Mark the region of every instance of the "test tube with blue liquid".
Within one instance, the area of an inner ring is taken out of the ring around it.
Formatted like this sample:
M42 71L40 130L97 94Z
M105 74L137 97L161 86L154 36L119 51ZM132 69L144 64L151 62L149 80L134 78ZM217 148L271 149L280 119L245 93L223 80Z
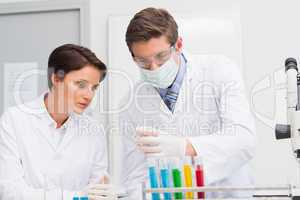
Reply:
M170 180L171 182L170 170L168 160L163 158L159 160L160 177L161 183L161 187L163 188L167 188L171 187ZM164 200L171 200L172 198L171 193L164 193Z
M148 166L149 166L148 170L150 183L150 187L153 188L157 188L159 187L159 183L157 169L157 160L153 158L152 159L148 159ZM160 200L160 194L158 193L152 193L151 196L152 196L152 200Z

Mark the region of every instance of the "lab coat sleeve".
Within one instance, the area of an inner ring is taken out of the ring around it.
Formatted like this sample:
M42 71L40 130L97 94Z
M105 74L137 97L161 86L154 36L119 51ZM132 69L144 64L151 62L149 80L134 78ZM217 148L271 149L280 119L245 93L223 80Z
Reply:
M106 135L102 129L101 130L100 126L96 126L98 127L97 130L98 130L95 137L96 143L96 151L95 156L93 160L93 164L91 174L89 181L89 184L95 184L100 183L100 182L103 178L105 175L108 179L109 177L107 170L108 166L107 149Z
M121 180L122 184L126 187L129 194L130 199L141 199L142 194L141 185L146 181L147 177L147 165L146 161L145 156L137 147L134 139L136 124L131 118L130 113L126 111L121 113L119 119L119 128L122 135L123 148L122 155L122 163L123 165L121 171Z
M0 121L0 199L11 200L28 200L26 199L35 200L39 200L43 199L45 194L43 189L36 189L27 184L24 179L24 172L22 166L17 144L17 138L14 132L13 123L13 119L8 110L6 113L4 113ZM49 199L56 199L60 193L58 190L49 190L46 194ZM71 197L73 192L65 192L64 197ZM65 198L70 199L72 198Z
M224 58L220 61L215 63L212 70L216 73L211 74L209 79L212 80L216 90L215 100L218 108L218 113L221 123L220 127L215 130L213 130L211 134L188 138L198 155L202 157L206 176L206 184L212 184L217 181L220 181L230 176L237 170L250 161L254 155L255 151L256 139L254 121L250 111L246 96L242 77L238 69L229 59Z

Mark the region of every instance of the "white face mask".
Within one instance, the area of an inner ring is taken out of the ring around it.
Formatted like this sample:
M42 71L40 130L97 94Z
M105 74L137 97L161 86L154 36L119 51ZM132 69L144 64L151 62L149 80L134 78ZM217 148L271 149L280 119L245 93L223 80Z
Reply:
M155 87L162 88L168 88L174 81L176 77L177 73L179 69L179 65L175 62L174 58L171 56L170 59L157 69L154 70L140 69L142 78L145 82L149 83Z

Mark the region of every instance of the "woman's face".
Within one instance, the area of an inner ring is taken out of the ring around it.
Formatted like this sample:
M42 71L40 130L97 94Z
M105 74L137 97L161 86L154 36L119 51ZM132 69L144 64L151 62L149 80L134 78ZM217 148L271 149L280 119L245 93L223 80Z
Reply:
M57 86L54 88L59 105L63 108L58 109L66 113L74 112L80 114L89 106L92 100L99 85L100 80L102 76L102 72L101 72L96 68L87 64L86 66L79 70L69 72L65 75L63 80L56 79L55 84L53 85Z

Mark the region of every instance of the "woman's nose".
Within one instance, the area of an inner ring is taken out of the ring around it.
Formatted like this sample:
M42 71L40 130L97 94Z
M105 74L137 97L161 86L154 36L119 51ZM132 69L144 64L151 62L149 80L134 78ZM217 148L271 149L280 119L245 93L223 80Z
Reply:
M89 88L85 90L84 95L83 97L88 100L91 100L93 98L94 94L94 92L90 89Z

